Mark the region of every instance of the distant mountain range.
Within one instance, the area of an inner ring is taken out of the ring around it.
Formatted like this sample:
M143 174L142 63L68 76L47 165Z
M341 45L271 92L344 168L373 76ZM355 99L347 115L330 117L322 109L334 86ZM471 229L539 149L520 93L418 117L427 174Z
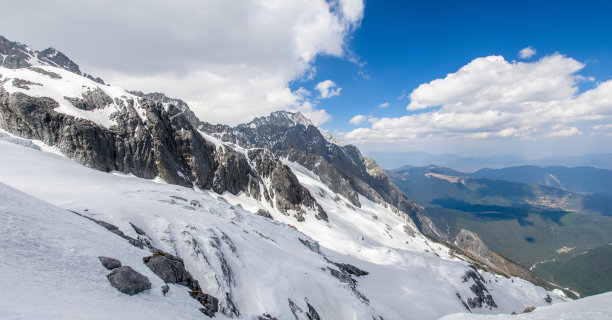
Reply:
M465 172L473 172L480 169L487 168L501 168L515 166L531 165L540 166L564 166L568 167L587 166L612 170L612 153L592 154L588 154L580 156L570 156L546 157L535 159L527 159L514 155L497 155L485 157L476 157L462 156L451 154L435 154L423 152L382 152L370 151L365 155L376 160L380 166L388 170L400 167L408 164L417 167L435 164L441 166L446 167Z
M565 190L578 192L597 193L599 192L612 194L612 170L601 169L590 167L575 167L571 168L559 166L551 167L522 166L497 169L481 169L471 174L471 176L483 178L549 186Z
M532 170L518 170L514 168L495 170L484 170L471 174L437 166L416 167L407 166L387 172L393 181L409 198L426 207L426 213L440 230L444 230L451 239L466 229L476 232L491 249L531 269L542 278L573 290L582 295L594 294L612 290L612 282L596 280L603 275L599 272L572 268L571 265L582 266L581 257L588 257L593 270L601 270L602 262L610 251L595 248L612 242L612 195L608 193L579 193L574 191L603 191L610 171L592 168L549 168L527 167ZM546 182L542 177L552 173L557 174L553 180L557 186L564 186L565 190L541 184L533 184L484 178L479 176ZM589 178L600 182L589 184L587 179L578 179L585 170Z

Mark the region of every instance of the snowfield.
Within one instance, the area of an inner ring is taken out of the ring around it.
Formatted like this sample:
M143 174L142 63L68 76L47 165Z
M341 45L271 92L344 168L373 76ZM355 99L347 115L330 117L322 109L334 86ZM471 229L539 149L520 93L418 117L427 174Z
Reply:
M133 101L138 114L144 122L146 118L146 111L138 103L138 98L119 87L103 85L71 72L60 68L40 65L34 68L11 69L0 67L0 83L5 90L10 93L18 92L35 97L50 97L60 105L54 111L88 120L107 128L117 124L112 115L125 106L116 103L127 105L129 101ZM82 98L84 93L99 89L115 101L102 109L88 110L82 110L74 106L67 98ZM15 84L15 80L27 80L27 89ZM37 71L37 68L55 76L50 76Z
M163 297L160 287L164 283L143 264L141 258L151 253L137 248L93 222L23 193L0 182L0 273L0 319L7 319L161 319L202 319L202 314L198 311L199 303L189 297L186 288L172 284L168 294ZM105 275L109 273L98 260L99 255L114 257L148 277L152 284L152 289L137 295L129 296L121 293L109 285Z
M575 300L550 306L544 306L533 311L534 312L515 315L487 315L457 314L449 315L442 318L442 320L488 320L492 319L497 320L548 320L552 319L559 320L609 320L612 316L612 292L611 292Z
M328 214L329 222L310 218L302 223L246 195L224 195L89 169L61 156L32 147L26 139L17 139L6 134L0 136L0 252L4 258L0 260L0 288L11 288L0 292L0 313L2 318L19 319L55 318L74 319L202 318L198 303L189 297L187 288L171 284L170 294L163 297L159 287L164 283L141 262L151 252L131 246L128 242L94 223L69 211L113 224L130 237L139 238L131 224L145 231L145 238L158 248L183 258L187 269L200 283L204 291L220 299L220 307L229 317L249 319L266 312L280 319L305 319L311 305L322 319L437 319L446 315L468 311L461 301L474 296L470 288L475 280L463 278L470 269L466 262L450 256L446 247L433 243L418 233L411 235L404 228L414 231L407 220L389 209L360 197L362 208L356 208L327 188L313 173L294 163L287 163ZM555 304L563 299L519 278L509 279L483 272L484 283L498 308L474 308L473 313L503 313L520 312L527 307L547 305L544 299L549 294ZM110 286L105 275L109 273L96 258L101 255L116 258L148 277L153 285L151 290L134 296L126 296ZM370 273L350 279L338 279L339 267L331 262L347 263ZM257 209L267 209L275 220L255 215ZM230 311L233 304L238 312Z

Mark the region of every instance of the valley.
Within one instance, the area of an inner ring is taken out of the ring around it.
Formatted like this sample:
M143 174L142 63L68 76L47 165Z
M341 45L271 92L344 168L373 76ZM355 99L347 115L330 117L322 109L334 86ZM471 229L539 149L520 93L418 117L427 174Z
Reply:
M608 214L607 209L600 210L590 204L591 194L579 193L548 186L484 178L479 178L477 174L462 173L451 169L433 166L402 168L390 171L390 175L399 188L418 203L425 206L427 214L437 226L452 238L463 228L476 232L491 249L533 271L541 277L563 288L568 287L582 295L594 294L612 290L609 284L599 281L598 290L593 290L591 285L583 285L583 279L589 277L592 271L585 271L561 275L556 272L562 264L580 260L582 255L612 240L612 219ZM605 205L600 205L599 208L610 208L612 203L604 200ZM597 264L593 264L592 270L602 270Z

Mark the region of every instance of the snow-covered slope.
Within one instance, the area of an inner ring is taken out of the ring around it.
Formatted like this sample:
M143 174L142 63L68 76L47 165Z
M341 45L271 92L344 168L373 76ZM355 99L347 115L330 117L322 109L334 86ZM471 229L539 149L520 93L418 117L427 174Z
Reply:
M48 97L60 104L54 111L91 121L106 128L116 125L117 121L113 118L113 114L118 112L127 105L132 103L141 119L146 119L146 111L138 104L138 97L118 87L104 85L63 69L50 66L41 66L28 68L10 69L0 66L0 86L9 93L19 92L34 97ZM86 110L76 107L74 100L81 99L97 90L107 97L106 105L90 110Z
M164 283L142 263L141 258L150 254L144 250L139 249L93 222L0 183L0 270L0 319L107 319L111 318L122 319L201 319L202 315L198 310L198 303L189 297L188 292L180 286L173 285L165 297L159 289ZM98 260L98 256L108 256L116 258L148 277L152 283L152 289L139 295L129 296L119 292L110 286L105 276L108 272Z
M577 300L551 306L546 306L538 308L531 312L515 315L480 315L458 314L449 315L442 318L442 320L487 320L491 319L500 320L548 320L552 319L565 320L607 320L612 318L612 292L602 294L588 297Z
M130 237L139 237L130 223L144 230L155 247L182 257L188 270L200 283L203 290L219 298L221 308L228 316L241 318L268 313L281 319L307 319L310 305L322 319L368 319L381 317L385 319L436 319L447 314L467 311L464 305L469 298L477 299L474 287L484 286L498 307L471 307L473 313L509 313L533 306L546 305L545 298L549 294L555 304L560 298L519 278L508 279L484 273L479 277L466 263L449 255L445 247L430 242L410 227L409 220L387 208L362 198L362 208L351 207L347 200L336 196L313 173L294 163L287 163L328 213L329 221L309 219L302 223L251 197L198 190L89 169L57 155L22 146L27 144L20 140L22 145L0 141L0 182L59 207L113 224ZM78 290L86 290L91 286L75 284L75 294L86 300L96 293L104 302L112 298L141 301L129 310L147 309L146 303L157 303L157 309L169 305L167 312L184 307L187 316L197 307L181 286L170 288L176 296L164 297L158 292L160 281L139 262L146 252L135 249L122 239L82 218L3 187L2 216L12 228L3 233L2 249L4 256L14 256L37 277L57 286L64 282L88 278L95 290L89 295L82 296ZM149 277L154 284L152 291L134 297L124 296L110 287L97 260L98 254L116 257ZM28 318L29 312L5 304L10 301L28 303L37 289L23 288L17 280L3 279L9 287L17 287L2 307L16 318ZM75 305L37 304L41 313L56 314L58 318L75 318L67 314L85 312ZM74 264L59 264L52 268L44 265L52 256L67 257L72 255L77 259ZM349 264L370 274L360 276L350 275L332 262ZM103 313L118 318L130 318L127 312L107 307ZM19 247L20 238L37 239L46 246L31 245ZM4 258L0 265L11 273L20 269ZM276 221L253 214L259 208L267 209ZM22 215L31 221L14 223ZM64 296L70 296L70 289L62 289ZM239 312L230 311L233 303ZM50 287L40 287L40 294Z

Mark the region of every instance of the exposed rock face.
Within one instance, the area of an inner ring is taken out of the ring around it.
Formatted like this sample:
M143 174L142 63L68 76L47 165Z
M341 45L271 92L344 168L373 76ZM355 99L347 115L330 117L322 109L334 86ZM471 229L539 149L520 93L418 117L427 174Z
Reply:
M507 276L516 276L535 283L540 283L542 282L534 273L515 263L501 256L487 247L477 234L462 228L455 238L454 244L470 257L489 268L493 272L506 275Z
M31 70L47 76L53 79L62 79L62 77L58 74L54 72L48 71L38 67L30 67L29 69Z
M102 264L106 269L111 270L121 267L121 262L118 260L113 258L101 256L100 255L99 259Z
M296 217L301 220L305 214L304 207L317 211L316 218L326 220L327 216L308 191L298 181L294 174L271 153L262 149L249 151L248 156L231 148L223 147L217 148L197 131L182 111L176 107L145 99L139 101L140 106L146 110L146 120L142 120L133 106L134 102L129 99L127 104L117 101L123 108L113 116L118 125L107 129L92 122L54 111L58 103L48 98L34 98L21 93L10 94L0 89L0 126L13 134L28 138L41 140L47 144L58 147L67 156L90 167L107 172L116 170L149 179L159 176L170 183L186 186L195 185L203 189L211 189L219 193L227 191L235 194L243 192L259 200L264 199L278 207L281 212L295 211ZM88 91L82 98L71 101L79 108L89 110L105 107L111 100L101 89ZM263 178L269 178L271 183L270 190L263 182Z
M3 59L0 55L0 66L12 69L28 67L31 66L28 60L35 55L35 52L28 47L22 44L10 41L4 37L0 36L0 54L5 56Z
M276 156L286 158L290 161L296 162L317 174L321 180L335 192L345 197L355 206L360 207L359 194L374 202L384 205L391 204L398 209L397 213L403 212L414 222L416 227L430 237L448 241L447 236L438 230L430 220L422 214L420 208L406 197L395 185L382 169L373 160L363 157L357 148L351 145L340 145L324 135L321 131L300 113L294 113L283 111L273 113L266 117L257 118L248 123L239 125L233 128L220 125L201 124L200 128L224 141L229 141L250 148L266 148L272 151Z
M37 58L42 61L48 62L48 64L54 66L67 70L76 74L82 75L78 65L71 60L65 55L61 52L53 48L48 48L37 53Z
M23 89L28 90L30 90L30 86L34 85L41 86L42 86L42 84L26 80L20 79L13 79L13 83L12 81L13 86Z
M198 309L206 315L212 318L219 310L219 300L215 297L211 295L205 293L199 292L195 292L191 292L192 297L202 304L203 308Z
M463 278L463 282L474 281L474 284L471 285L470 290L474 293L475 297L468 298L466 302L469 309L480 308L497 308L497 305L484 284L485 281L475 268L471 265L472 270L467 271Z
M72 103L76 107L79 109L89 111L104 108L112 103L113 103L113 99L100 89L96 88L92 90L91 89L82 95L82 98L77 98L65 97L65 99Z
M311 304L307 302L308 311L306 314L307 318L310 320L321 320L321 319L318 313L314 307Z
M148 278L134 270L128 266L123 266L113 270L107 277L112 286L121 292L130 295L134 295L151 288L151 284Z
M369 272L360 269L350 264L338 263L325 259L329 262L335 265L341 270L351 275L358 276L356 277L364 276L369 274Z
M321 253L320 250L320 246L318 242L305 239L299 238L300 242L303 244L312 251L319 254Z
M480 238L474 233L470 231L462 228L455 238L455 243L459 248L464 249L477 256L482 257L490 257L490 252L488 248Z
M37 65L54 66L88 78L101 84L105 84L101 78L92 76L88 74L82 73L78 65L61 52L53 48L48 48L41 51L37 51L32 49L26 45L17 42L13 42L0 35L0 66L12 69L25 68Z
M54 66L70 71L77 74L82 75L78 65L68 58L67 56L53 48L48 48L42 51L36 51L23 44L10 41L0 35L0 54L5 55L5 58L0 62L0 66L12 69L29 67L32 66L31 62L37 62L38 64L42 64Z
M140 91L129 91L136 96L165 104L172 104L182 112L187 119L192 125L192 126L197 128L200 124L200 121L197 117L191 110L187 104L187 103L180 99L167 97L165 94L157 92L151 93L144 93Z
M153 256L145 257L143 260L146 266L158 276L167 283L178 283L194 289L199 289L198 283L185 268L183 260L180 258L165 252L156 249Z

